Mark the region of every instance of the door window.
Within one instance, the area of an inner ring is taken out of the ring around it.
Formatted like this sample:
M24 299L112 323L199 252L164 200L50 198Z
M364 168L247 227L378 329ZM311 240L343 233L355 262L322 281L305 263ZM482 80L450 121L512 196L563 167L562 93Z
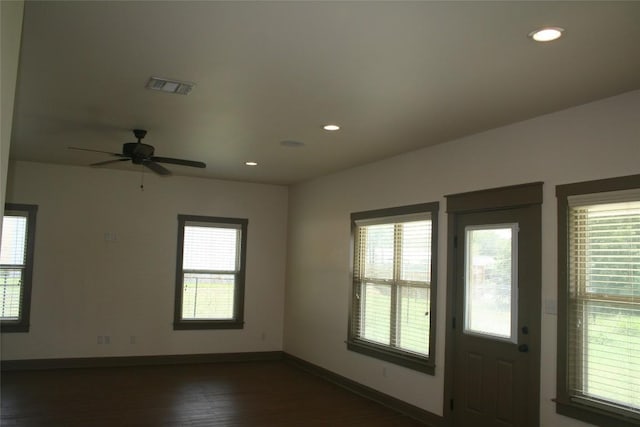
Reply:
M517 244L518 224L501 224L495 225L467 226L465 230L465 257L466 261L464 290L465 294L465 315L464 330L466 334L480 335L513 342L517 342Z

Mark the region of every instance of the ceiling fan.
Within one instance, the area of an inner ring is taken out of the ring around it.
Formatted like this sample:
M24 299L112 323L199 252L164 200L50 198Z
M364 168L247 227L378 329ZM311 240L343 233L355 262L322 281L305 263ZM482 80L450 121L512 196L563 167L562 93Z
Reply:
M134 164L140 164L160 175L171 175L170 171L158 163L163 163L202 168L206 168L206 164L202 162L164 157L154 156L154 147L150 145L140 142L146 135L147 131L140 129L134 129L133 132L137 142L124 143L122 147L122 153L115 153L98 150L74 147L68 147L69 149L104 153L118 158L90 164L90 166L101 166L113 163L125 161L130 161Z

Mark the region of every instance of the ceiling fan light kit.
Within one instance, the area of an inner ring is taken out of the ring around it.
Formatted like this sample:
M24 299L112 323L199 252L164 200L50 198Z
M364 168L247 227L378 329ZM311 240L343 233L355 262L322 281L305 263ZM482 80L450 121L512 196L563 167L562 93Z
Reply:
M159 175L166 176L172 173L159 163L165 163L191 167L206 168L206 164L202 162L182 159L154 156L155 148L151 145L140 142L146 135L148 131L141 129L134 129L133 132L137 142L124 143L122 147L122 153L116 153L90 149L74 147L69 147L70 149L97 152L108 154L113 157L119 157L115 159L103 161L91 164L90 166L101 166L113 163L125 161L130 161L134 164L142 165Z

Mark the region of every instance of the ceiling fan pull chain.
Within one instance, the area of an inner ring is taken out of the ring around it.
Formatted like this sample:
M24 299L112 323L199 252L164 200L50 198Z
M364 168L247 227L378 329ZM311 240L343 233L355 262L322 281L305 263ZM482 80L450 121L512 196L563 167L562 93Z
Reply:
M140 186L141 192L144 191L144 169L145 168L141 167L141 182Z

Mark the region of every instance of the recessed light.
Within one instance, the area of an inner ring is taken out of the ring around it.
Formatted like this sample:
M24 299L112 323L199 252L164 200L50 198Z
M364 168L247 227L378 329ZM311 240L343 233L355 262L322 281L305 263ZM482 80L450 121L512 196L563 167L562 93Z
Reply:
M340 126L333 124L328 124L323 126L323 129L329 131L336 131L340 129Z
M542 42L547 42L555 40L561 37L565 29L558 27L544 27L529 33L529 37L533 38L535 41Z
M248 161L244 163L246 164L244 165L251 166L257 166L258 164L257 162L253 161Z

